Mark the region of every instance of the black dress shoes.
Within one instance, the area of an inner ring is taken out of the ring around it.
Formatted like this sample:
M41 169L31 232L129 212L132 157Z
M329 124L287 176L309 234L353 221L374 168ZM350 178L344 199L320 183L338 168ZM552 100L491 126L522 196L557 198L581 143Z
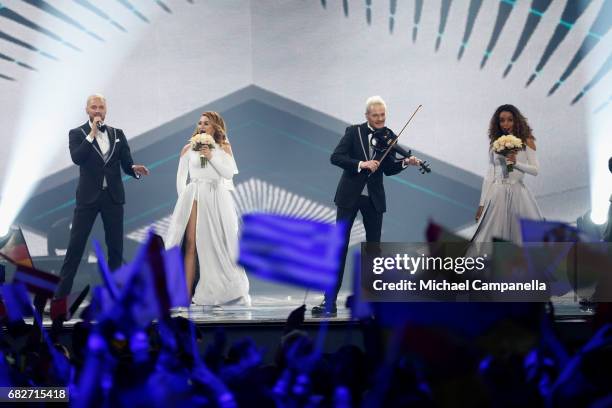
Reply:
M311 312L313 317L337 317L337 307L335 302L332 303L324 300L321 304L312 308Z

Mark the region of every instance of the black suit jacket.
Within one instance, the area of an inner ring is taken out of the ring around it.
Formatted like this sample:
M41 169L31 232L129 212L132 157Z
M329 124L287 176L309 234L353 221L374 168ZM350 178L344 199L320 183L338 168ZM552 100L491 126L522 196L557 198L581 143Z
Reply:
M383 183L383 175L395 175L403 170L402 161L396 161L393 154L388 155L381 164L378 170L368 177L369 172L365 170L358 171L358 162L370 160L369 155L368 135L372 133L366 122L362 124L349 126L330 158L332 164L340 167L344 170L338 184L334 200L335 204L339 207L351 208L356 205L366 183L368 187L368 193L376 210L382 213L386 211L386 201ZM359 138L359 129L361 134Z
M138 178L132 168L133 162L127 140L122 130L107 126L107 134L109 138L109 150L107 160L104 159L96 140L92 143L86 140L91 128L88 122L79 127L69 131L69 148L72 161L79 166L80 173L76 195L76 205L85 205L94 203L97 199L102 190L104 177L106 177L107 187L113 201L119 204L124 204L125 196L120 167L127 174L133 177Z

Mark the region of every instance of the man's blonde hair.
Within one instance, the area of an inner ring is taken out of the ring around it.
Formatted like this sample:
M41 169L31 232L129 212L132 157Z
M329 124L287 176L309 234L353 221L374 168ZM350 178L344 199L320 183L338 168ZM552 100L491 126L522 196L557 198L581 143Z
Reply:
M371 107L375 105L382 105L384 108L386 113L387 107L385 102L380 96L376 95L377 96L372 96L367 99L366 102L366 109L365 114L369 113Z
M96 93L89 96L88 97L86 102L86 106L89 106L90 102L94 99L101 99L104 103L106 106L106 99L102 94Z

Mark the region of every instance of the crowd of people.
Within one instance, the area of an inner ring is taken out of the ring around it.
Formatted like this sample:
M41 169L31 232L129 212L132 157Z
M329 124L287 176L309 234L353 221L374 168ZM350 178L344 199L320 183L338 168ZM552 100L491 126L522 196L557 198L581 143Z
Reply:
M92 322L85 312L71 331L71 338L62 339L61 332L50 332L50 342L43 341L36 324L4 321L1 340L0 379L3 387L68 387L70 403L78 407L256 406L261 407L375 406L410 407L457 406L582 406L603 407L612 405L612 378L609 367L612 360L612 328L609 305L602 304L596 315L593 337L583 344L560 340L553 324L551 305L543 304L507 304L499 318L487 326L459 332L444 324L406 324L392 328L380 326L376 314L355 323L361 330L363 347L347 343L330 352L320 349L320 338L309 336L303 328L305 305L294 310L288 318L275 350L266 350L247 337L229 344L223 329L204 333L187 318L178 316L164 318L144 328L126 324L126 316L116 313ZM453 317L462 304L443 305Z

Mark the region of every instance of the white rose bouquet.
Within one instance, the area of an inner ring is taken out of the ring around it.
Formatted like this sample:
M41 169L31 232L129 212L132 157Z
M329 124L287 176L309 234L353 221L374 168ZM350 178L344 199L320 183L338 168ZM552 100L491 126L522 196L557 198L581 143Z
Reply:
M523 147L523 143L521 139L515 136L510 134L501 136L494 141L492 146L495 152L504 156L507 156L512 153L516 152ZM514 165L512 164L507 164L507 171L512 173Z
M215 148L215 142L214 138L210 135L206 133L200 133L195 135L190 138L189 142L193 150L199 152L204 146L208 146L211 150ZM208 161L204 155L200 154L200 158L201 168L205 167Z

